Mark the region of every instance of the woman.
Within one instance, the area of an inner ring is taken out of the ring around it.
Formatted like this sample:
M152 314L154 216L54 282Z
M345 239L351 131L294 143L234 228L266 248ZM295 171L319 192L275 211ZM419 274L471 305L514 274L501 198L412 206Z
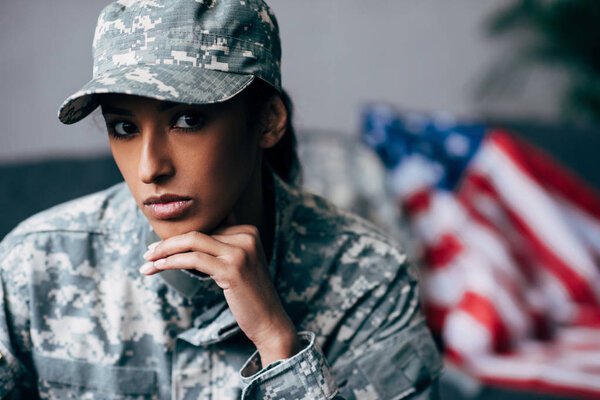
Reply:
M76 123L99 106L106 121L112 153L126 183L54 208L27 220L6 237L0 248L0 355L0 397L13 398L296 399L434 397L439 364L436 351L418 310L416 283L405 266L405 256L368 223L338 210L322 199L300 191L292 185L297 167L289 103L281 88L278 26L270 9L261 0L232 0L122 1L109 5L99 16L94 42L94 77L85 87L65 101L58 115L63 123Z

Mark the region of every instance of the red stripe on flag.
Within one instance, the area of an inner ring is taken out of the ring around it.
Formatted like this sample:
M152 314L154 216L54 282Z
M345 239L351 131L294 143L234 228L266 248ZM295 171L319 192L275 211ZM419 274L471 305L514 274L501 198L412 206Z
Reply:
M573 325L579 326L583 326L593 328L600 328L600 309L596 307L582 306L577 308L577 314L574 321L573 320Z
M478 196L486 196L486 194L478 193L477 187L479 176L475 174L468 174L464 179L458 194L459 201L470 217L477 223L482 226L487 228L503 239L508 245L508 250L512 260L527 281L531 283L535 280L535 269L526 248L524 247L521 239L514 236L510 236L486 216L475 207L476 200ZM488 196L489 200L493 201L495 206L500 210L502 210L495 197Z
M473 171L471 171L468 176L468 182L473 192L486 194L495 200L499 200L500 196L496 189L493 185L489 180L487 176L485 176L480 173Z
M499 228L495 225L485 216L476 208L473 202L477 195L474 190L469 190L471 189L468 185L468 181L470 178L470 176L466 176L464 180L459 192L457 194L457 198L462 207L466 210L468 214L474 221L480 225L485 227L499 234L503 234L502 233Z
M493 343L493 348L495 352L505 352L509 351L511 342L510 337L510 332L496 308L491 300L479 294L467 290L459 303L458 308L466 312L485 327L490 333Z
M429 190L429 188L417 191L407 197L404 201L404 207L407 213L412 217L416 216L418 214L429 210L431 204L431 200Z
M427 263L427 266L435 268L443 267L447 265L455 259L455 257L463 251L463 246L458 238L454 235L450 233L445 233L439 238L435 244L424 247L424 256Z
M435 336L440 336L445 322L446 316L448 315L450 308L437 305L431 303L424 300L423 311L426 317L427 324L430 329Z
M461 366L465 364L465 360L460 352L454 349L450 346L446 345L444 348L444 358L445 363L448 362L457 366Z

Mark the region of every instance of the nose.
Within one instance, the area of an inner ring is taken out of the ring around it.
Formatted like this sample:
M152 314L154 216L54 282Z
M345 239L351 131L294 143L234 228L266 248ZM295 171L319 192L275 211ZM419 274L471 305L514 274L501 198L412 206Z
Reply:
M175 170L167 141L158 131L152 130L146 130L142 136L142 148L138 168L138 174L141 181L147 184L158 182L174 175Z

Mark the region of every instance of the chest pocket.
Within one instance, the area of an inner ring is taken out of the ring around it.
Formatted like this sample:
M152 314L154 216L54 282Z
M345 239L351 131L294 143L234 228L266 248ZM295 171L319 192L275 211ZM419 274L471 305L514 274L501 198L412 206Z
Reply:
M34 354L33 359L38 375L38 387L42 398L71 399L89 398L94 400L101 399L158 399L156 372L151 369L132 367L123 367L100 365L86 362L53 358Z

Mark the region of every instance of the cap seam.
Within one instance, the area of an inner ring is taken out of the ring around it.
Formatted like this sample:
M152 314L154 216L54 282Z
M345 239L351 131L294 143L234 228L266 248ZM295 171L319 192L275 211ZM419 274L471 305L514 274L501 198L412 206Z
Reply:
M212 71L226 73L231 74L253 76L262 76L264 75L257 73L261 71L251 73L238 71L234 71L230 70L226 71L215 69L208 69L204 67L204 64L200 65L180 64L174 64L140 63L135 64L122 65L109 69L107 69L97 75L92 77L92 81L102 76L110 73L123 67L143 67L166 66L173 66L186 67L206 70L207 71Z
M274 54L266 46L260 45L248 39L243 39L237 38L233 36L227 35L205 34L202 35L216 38L226 38L236 42L247 44L249 45L241 48L245 49L250 47L258 49L265 52L271 56L271 58L275 58ZM189 39L169 38L168 41L179 41L185 43L198 44L202 44L202 39ZM117 43L130 41L131 39L125 36L118 35L107 40L113 41ZM102 46L101 48L108 47L106 46Z

